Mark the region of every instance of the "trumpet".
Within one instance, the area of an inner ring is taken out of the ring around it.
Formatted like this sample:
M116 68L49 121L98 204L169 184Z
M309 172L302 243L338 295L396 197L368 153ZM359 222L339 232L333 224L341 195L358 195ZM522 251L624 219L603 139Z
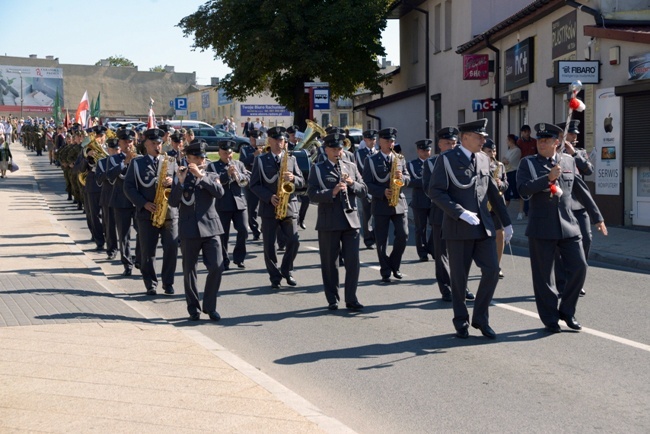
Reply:
M234 168L234 172L235 172L231 177L231 182L235 182L237 183L239 187L244 187L248 185L248 181L244 178L232 160L231 158L227 166L229 170L232 166Z

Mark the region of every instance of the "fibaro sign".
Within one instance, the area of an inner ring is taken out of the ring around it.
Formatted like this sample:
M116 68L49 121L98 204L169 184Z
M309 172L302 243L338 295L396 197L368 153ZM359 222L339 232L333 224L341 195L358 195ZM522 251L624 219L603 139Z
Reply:
M482 112L497 111L502 107L498 99L489 98L488 99L478 100L472 100L472 112Z
M579 79L584 84L598 84L600 81L600 61L557 61L557 75L559 83L571 83Z

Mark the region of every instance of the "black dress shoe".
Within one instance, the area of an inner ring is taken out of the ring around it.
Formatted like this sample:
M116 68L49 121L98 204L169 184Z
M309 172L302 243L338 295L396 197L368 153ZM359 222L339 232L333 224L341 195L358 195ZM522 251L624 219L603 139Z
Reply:
M462 339L466 339L469 338L469 334L468 327L463 327L461 328L456 330L455 336Z
M419 262L428 262L429 259L428 256L420 256L419 258Z
M235 262L235 264L236 264L238 268L245 269L246 267L244 263L245 262Z
M354 302L350 303L346 303L346 308L352 311L353 311L357 312L362 310L365 307L357 301Z
M278 282L272 282L271 287L271 288L275 290L279 290L280 288L280 283Z
M191 321L199 321L200 319L200 313L198 312L194 312L196 313L190 314L189 319Z
M345 266L345 263L343 259L339 259L339 267L341 267Z
M560 319L564 321L568 327L574 330L581 330L582 328L581 324L579 324L576 320L574 316L570 317L560 313Z
M449 292L442 294L442 300L447 302L451 302L452 300L452 296L450 292Z
M560 333L561 331L561 330L560 326L556 323L557 324L545 325L545 331L549 332L550 333Z
M203 311L205 313L209 315L210 320L214 321L218 321L222 318L221 317L217 311L215 311L217 310L209 312Z
M278 249L276 250L281 251L285 251L285 246L278 246Z
M390 277L382 277L381 280L382 283L389 283L391 282Z
M470 291L467 288L466 291L466 300L473 300L475 299L475 295Z
M230 269L229 264L224 263L223 267L223 271L229 271Z
M175 291L172 285L169 285L164 288L164 293L167 295L172 295L176 292Z
M586 295L586 293L584 289L581 289L579 293L580 298L581 297Z
M155 289L151 288L153 289L149 289L146 291L146 295L153 296L153 295L157 295L157 293L156 289Z
M480 330L483 335L484 336L490 339L496 339L496 334L494 331L488 324L480 325L473 323L472 322L472 327L473 327Z
M402 273L398 270L392 272L393 276L397 279L402 279L403 277Z
M132 270L130 269L125 269L122 274L122 276L127 277L132 275Z
M498 276L499 279L503 279L504 277L504 275L502 271L500 269Z
M299 221L298 224L299 227L304 230L306 229L306 224L305 226L304 221Z
M330 303L328 306L328 310L338 310L338 305L335 301L334 303Z
M373 244L366 244L366 248L370 250L371 250L375 249L375 245Z
M100 252L104 251L104 246L102 245L97 245L97 247L95 249L96 252Z
M287 276L285 276L286 281L288 285L292 286L296 286L297 284L297 282L294 277L290 274Z
M108 253L107 258L108 260L112 260L116 258L117 252L110 252L112 253Z
M139 262L135 262L134 265L134 266L136 269L140 269L141 268L141 264Z
M256 235L254 235L253 240L254 241L259 241L260 239L260 235L258 234Z

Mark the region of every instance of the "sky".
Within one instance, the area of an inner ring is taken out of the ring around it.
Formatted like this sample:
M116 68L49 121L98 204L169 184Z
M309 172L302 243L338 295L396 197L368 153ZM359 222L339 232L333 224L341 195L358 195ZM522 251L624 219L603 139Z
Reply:
M16 23L11 29L4 27L0 39L0 56L26 57L35 53L39 59L51 54L62 64L94 65L97 61L113 56L121 56L131 60L142 72L159 65L175 66L175 72L196 72L197 84L204 85L210 84L210 77L222 78L231 70L220 60L215 60L213 51L192 51L193 39L184 37L181 29L176 26L182 18L195 12L206 0L60 0L0 0L4 26L10 21ZM395 65L399 64L399 25L397 20L388 20L388 25L382 37L388 60Z

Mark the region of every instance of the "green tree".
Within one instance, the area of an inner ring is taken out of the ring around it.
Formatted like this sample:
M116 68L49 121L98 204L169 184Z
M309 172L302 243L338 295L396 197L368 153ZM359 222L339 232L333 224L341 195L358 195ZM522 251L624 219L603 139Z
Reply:
M161 65L158 65L148 69L151 72L166 72L165 68Z
M117 55L115 56L111 56L105 59L109 61L109 66L116 66L121 67L125 66L130 67L132 67L136 65L130 60L121 55ZM101 60L97 62L96 62L95 66L100 66L101 64Z
M386 26L386 16L391 0L212 0L199 7L198 11L182 19L178 25L183 31L185 36L194 38L193 48L203 51L210 49L215 51L215 58L222 59L232 70L219 84L231 98L242 100L269 90L278 102L295 112L295 123L303 126L308 113L309 102L304 91L304 83L317 80L329 82L332 96L350 97L360 86L377 93L381 91L382 76L377 62L378 57L386 54L381 44L381 32Z

